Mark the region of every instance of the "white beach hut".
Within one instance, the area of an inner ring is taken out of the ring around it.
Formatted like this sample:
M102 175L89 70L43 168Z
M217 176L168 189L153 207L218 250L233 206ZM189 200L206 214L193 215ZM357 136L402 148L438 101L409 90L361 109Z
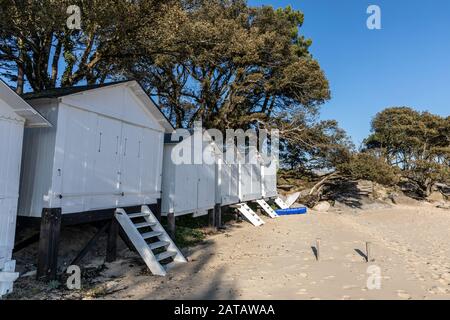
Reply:
M278 197L277 184L277 180L278 162L273 156L269 161L262 161L261 166L261 174L262 178L261 182L262 188L262 197L265 199L270 199Z
M52 123L52 127L33 131L25 130L24 149L19 205L20 219L39 220L41 229L39 244L37 278L56 279L58 269L57 254L61 226L103 221L110 222L107 260L115 261L117 227L113 227L116 218L153 273L163 275L165 271L159 262L174 255L179 260L184 260L169 239L157 221L157 214L149 208L157 207L161 196L161 186L164 134L173 131L173 127L156 105L136 81L125 81L100 85L57 89L25 96L28 102ZM151 251L156 248L170 248L158 256ZM158 246L145 242L159 239ZM137 222L136 218L146 220Z
M222 156L218 159L216 180L216 190L217 194L216 199L216 203L223 207L237 204L241 202L239 190L240 189L239 180L239 154L236 150L238 149L234 146L229 148L231 153L227 156L227 148L223 148Z
M213 140L207 138L203 140L203 134L194 133L185 135L179 139L173 139L172 135L167 135L164 150L164 157L162 187L162 215L173 217L192 214L196 217L208 214L208 211L213 209L216 204L216 177L218 149ZM196 144L201 146L197 151Z
M256 152L250 160L249 155L246 156L246 160L242 160L239 166L239 195L241 202L255 201L263 198L262 191L262 183L261 160L259 154Z
M104 85L61 89L27 96L29 102L52 123L53 127L34 131L25 131L25 147L19 207L19 215L29 217L41 217L43 208L61 208L62 215L87 212L104 209L156 203L161 196L161 180L164 134L173 130L172 126L142 88L135 80Z
M15 271L15 263L12 259L12 252L14 245L19 189L20 171L22 152L22 147L24 126L32 128L35 127L48 127L49 123L37 112L28 104L14 92L2 81L0 81L0 297L5 294L9 293L12 289L13 282L17 277Z

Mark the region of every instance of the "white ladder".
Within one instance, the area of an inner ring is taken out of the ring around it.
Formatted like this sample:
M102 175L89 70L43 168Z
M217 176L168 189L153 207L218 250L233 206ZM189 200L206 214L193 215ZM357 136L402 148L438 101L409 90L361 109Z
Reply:
M266 213L268 215L272 218L276 218L279 217L278 215L270 206L265 200L256 200L257 203Z
M266 223L245 203L243 203L241 204L236 205L236 209L251 223L255 226L257 226L257 227L262 225Z
M148 206L141 206L141 212L128 214L124 209L118 208L116 211L115 217L152 273L161 276L165 276L168 270L179 263L186 263L187 261L183 255L154 215Z
M275 199L275 203L281 208L279 209L287 209L291 208L280 198L276 198L278 199Z

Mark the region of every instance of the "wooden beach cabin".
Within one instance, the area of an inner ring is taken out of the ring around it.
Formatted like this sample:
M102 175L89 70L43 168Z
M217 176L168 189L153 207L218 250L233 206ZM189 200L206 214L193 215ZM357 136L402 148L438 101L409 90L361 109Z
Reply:
M12 90L2 81L0 81L0 297L12 291L12 287L14 280L19 276L15 271L15 261L12 260L12 253L14 246L19 189L20 171L22 152L23 134L25 126L29 128L46 127L51 126L42 116Z
M262 197L267 200L273 199L278 197L277 185L277 181L278 163L275 157L271 157L270 160L261 162L261 174L262 180L261 178Z
M175 217L191 214L195 217L207 215L213 211L217 203L216 198L217 170L218 157L220 157L220 150L210 136L201 132L185 131L183 136L167 134L164 149L163 175L162 182L162 203L161 207L162 215L168 218L170 233L175 233Z
M138 229L155 225L154 221L149 222L151 211L158 216L161 196L161 186L164 134L172 131L173 127L136 80L100 85L56 89L36 94L24 95L28 102L50 121L52 127L25 132L24 151L19 207L19 216L31 219L39 219L41 225L38 264L38 277L56 278L59 230L61 226L110 220L108 260L113 260L115 256L115 236L117 229L114 220L115 216L139 253L152 257L150 262L154 264L154 258ZM161 232L149 229L145 236L161 237ZM163 274L162 269L158 267L157 274ZM168 241L157 241L163 245ZM141 219L137 224L135 218Z
M248 159L248 158L239 165L239 194L241 202L255 201L263 198L262 191L262 183L261 160L258 154L256 154L255 159Z

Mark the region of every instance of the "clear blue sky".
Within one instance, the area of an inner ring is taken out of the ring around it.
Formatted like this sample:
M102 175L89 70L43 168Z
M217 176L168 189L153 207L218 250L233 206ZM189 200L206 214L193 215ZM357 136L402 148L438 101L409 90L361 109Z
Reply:
M275 7L283 7L289 5L305 13L305 21L301 33L314 41L311 50L314 56L320 63L330 81L333 99L322 107L322 119L337 119L342 127L347 131L357 145L368 135L370 121L376 113L390 106L408 106L446 116L450 115L450 0L375 0L371 1L359 0L249 0L252 5L271 5ZM367 7L372 4L380 6L382 13L382 30L370 30L366 28Z

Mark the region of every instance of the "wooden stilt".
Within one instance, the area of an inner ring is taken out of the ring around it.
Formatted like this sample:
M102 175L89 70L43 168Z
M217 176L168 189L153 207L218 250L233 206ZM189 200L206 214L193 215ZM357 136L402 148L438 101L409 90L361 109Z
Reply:
M319 238L317 239L316 240L316 257L317 261L320 261L321 257L320 253L320 249L321 239Z
M215 223L215 227L219 229L222 228L222 208L220 204L216 204L215 209L214 207Z
M209 220L208 222L209 226L211 229L215 229L216 225L215 218L215 211L213 208L212 210L208 210L208 220Z
M152 211L155 216L160 223L161 221L161 199L158 199L156 204L148 205L148 206Z
M176 224L176 220L175 215L174 213L170 213L167 215L168 225L168 233L172 240L175 240Z
M62 214L61 208L54 208L50 209L44 208L42 213L40 234L38 256L37 279L44 279L48 281L56 280L57 276L59 242L61 226Z
M366 242L366 261L367 263L371 262L371 244L370 242Z
M117 257L117 239L119 232L119 224L115 217L111 221L108 232L107 244L106 255L106 262L110 263L116 261Z

